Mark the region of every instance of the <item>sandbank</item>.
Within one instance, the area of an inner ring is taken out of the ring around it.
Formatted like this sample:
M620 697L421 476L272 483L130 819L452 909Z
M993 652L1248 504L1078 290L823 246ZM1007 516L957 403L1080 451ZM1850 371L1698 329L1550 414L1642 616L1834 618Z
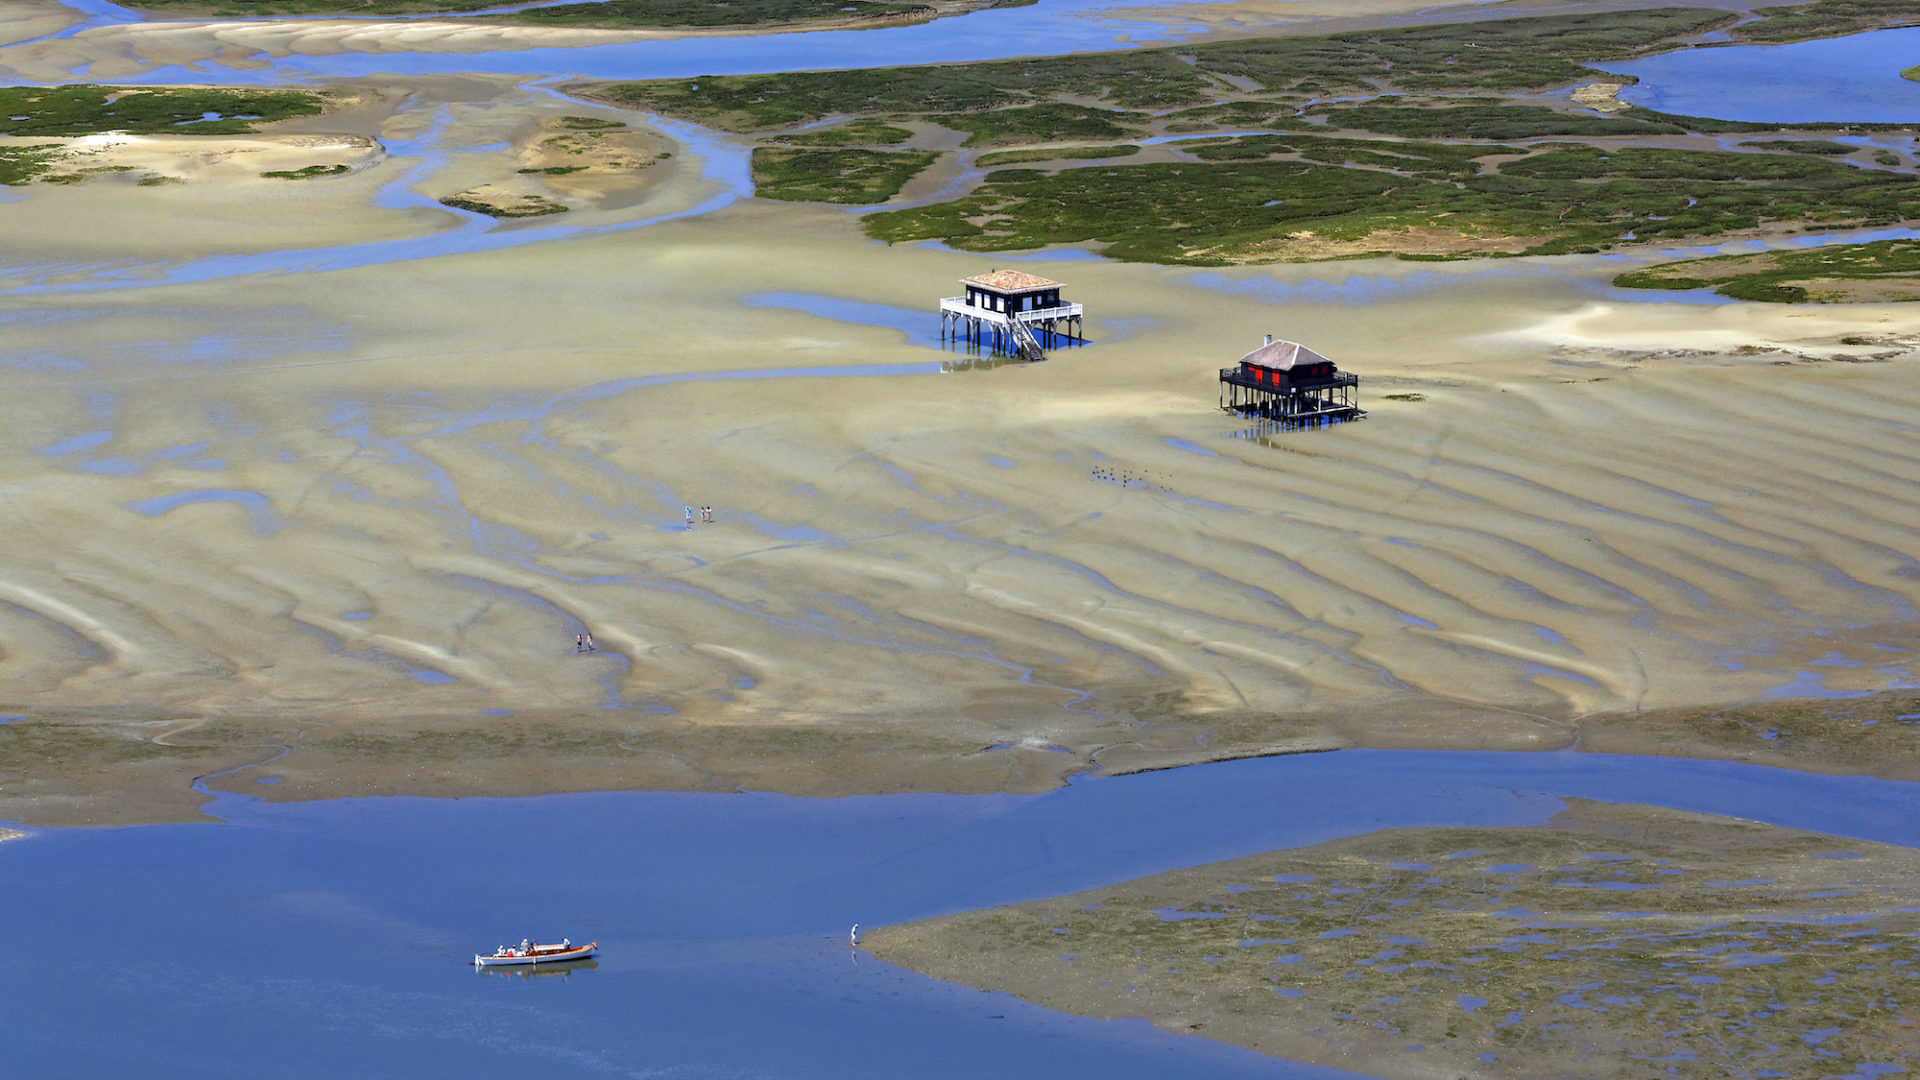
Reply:
M20 0L8 4L0 14L0 48L60 32L85 20L85 16L74 9L51 0Z
M114 265L124 278L152 280L192 260L310 250L317 260L365 246L394 246L475 227L471 220L436 201L485 184L551 199L590 225L621 220L596 214L603 206L628 215L636 206L666 213L690 205L699 178L676 170L665 137L632 126L582 131L568 127L566 117L591 119L597 108L514 87L511 80L456 78L400 86L375 80L333 88L325 114L273 125L270 131L249 135L133 135L113 133L75 137L0 137L0 146L60 147L50 174L61 183L39 182L13 189L41 212L12 215L13 256L0 259L0 283L33 287L85 285L77 267ZM458 154L457 147L497 146L497 154Z
M192 804L108 795L125 769L181 780L291 749L268 789L244 771L213 782L285 797L694 785L804 791L1037 789L1074 771L1350 745L1558 748L1582 744L1602 718L1904 686L1917 577L1905 543L1920 517L1920 449L1904 420L1920 398L1920 311L1899 303L1796 307L1668 302L1606 284L1637 257L1418 264L1381 260L1200 271L1048 256L1018 261L1087 305L1094 345L1035 364L941 373L934 305L964 277L1008 260L868 241L846 211L752 200L673 217L728 190L702 157L739 151L717 138L644 168L639 190L530 223L461 225L460 239L525 236L521 246L369 249L359 264L192 262L195 251L264 250L298 234L299 204L209 238L150 189L31 186L0 215L0 247L59 267L38 292L7 294L5 513L18 540L0 584L0 668L9 709L42 723L140 743L152 724L199 721L167 754L90 752L0 813L28 821L190 813ZM335 125L389 142L438 130L406 176L416 202L513 175L556 116L583 112L645 130L646 118L471 79L386 85L381 107ZM1215 374L1267 333L1304 341L1360 374L1369 420L1332 431L1274 435L1217 411ZM392 230L366 191L335 200L321 229ZM91 192L113 213L63 215L60 237L33 210ZM1811 767L1897 769L1900 761L1790 752ZM128 288L124 261L172 248L175 257ZM293 198L354 177L252 184ZM685 529L680 508L711 504L717 523ZM573 636L590 629L600 650L575 656Z

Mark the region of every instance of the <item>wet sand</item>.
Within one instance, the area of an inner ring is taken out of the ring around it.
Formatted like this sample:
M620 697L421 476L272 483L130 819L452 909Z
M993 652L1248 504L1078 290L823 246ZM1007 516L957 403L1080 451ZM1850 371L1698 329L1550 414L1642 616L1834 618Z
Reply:
M1097 343L1035 365L938 373L936 300L1002 259L872 243L841 209L743 201L695 217L741 175L737 146L648 135L652 165L593 181L521 173L561 115L649 121L489 78L356 84L354 108L190 155L163 139L116 150L185 182L147 188L111 178L14 190L0 215L4 496L11 557L0 579L0 669L7 709L45 722L0 728L77 727L109 741L0 798L0 818L109 821L192 813L181 779L248 763L283 745L274 798L377 792L514 794L608 786L761 786L790 791L1036 788L1074 771L1354 745L1556 748L1583 743L1617 716L1908 686L1920 448L1907 421L1919 396L1920 309L1895 303L1813 308L1681 302L1606 286L1637 257L1418 264L1379 260L1205 271L1042 257L1017 266L1064 280ZM1367 421L1326 432L1267 434L1216 410L1217 373L1267 333L1303 341L1360 374ZM494 182L520 184L570 206L564 215L496 225L433 201ZM362 148L350 174L305 181L262 180L246 153L293 154L295 136ZM1776 752L1813 767L1900 770L1902 761L1723 746L1714 753ZM204 721L163 754L119 746L184 720ZM175 793L113 796L136 771ZM717 523L685 529L680 508L713 504Z

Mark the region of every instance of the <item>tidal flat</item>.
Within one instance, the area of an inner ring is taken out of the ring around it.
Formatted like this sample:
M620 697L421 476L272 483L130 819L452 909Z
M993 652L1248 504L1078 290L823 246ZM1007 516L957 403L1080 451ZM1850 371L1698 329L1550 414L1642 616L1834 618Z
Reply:
M1144 1017L1161 1028L1389 1078L1460 1075L1528 1077L1873 1075L1901 1070L1920 1050L1920 1016L1914 1012L1920 941L1920 855L1910 849L1652 807L1575 800L1541 827L1398 829L1163 874L1085 892L874 930L867 941L878 956L924 973L1083 1015Z
M1729 120L1637 110L1609 64L1741 35L1736 12L1423 8L1414 2L1178 5L1113 17L1059 2L924 25L770 34L327 15L135 22L116 9L20 0L0 16L0 63L38 94L85 96L87 129L6 137L7 168L53 178L0 191L0 516L10 543L0 586L0 815L30 833L5 845L0 901L33 951L70 950L0 994L0 1040L22 1074L175 1077L556 1075L1303 1077L1473 1075L1896 1068L1909 1045L1912 842L1920 508L1920 308L1902 303L1762 304L1613 283L1650 263L1905 229L1915 153L1905 126ZM1122 881L1286 849L1322 871L1314 883L1255 876L1172 890L1125 934L1235 932L1227 944L1182 938L1060 1009L938 981L849 947L849 931L1108 889ZM996 265L1056 279L1088 312L1089 346L1005 364L939 341L936 303ZM1270 333L1309 344L1364 378L1365 423L1287 434L1219 411L1214 374ZM317 92L322 111L282 117L179 99L151 133L116 135L118 80L209 82L221 93ZM1156 1027L1093 1017L1217 969L1290 1024L1236 1046L1198 993ZM471 954L527 933L599 937L602 964L547 978L477 977ZM881 244L853 207L981 229ZM666 111L578 88L671 73ZM1125 199L1146 230L1110 240L1086 194ZM951 58L1069 49L1077 55L964 67ZM446 203L567 210L507 220ZM1535 203L1569 193L1567 223L1541 224ZM156 958L154 941L241 943Z

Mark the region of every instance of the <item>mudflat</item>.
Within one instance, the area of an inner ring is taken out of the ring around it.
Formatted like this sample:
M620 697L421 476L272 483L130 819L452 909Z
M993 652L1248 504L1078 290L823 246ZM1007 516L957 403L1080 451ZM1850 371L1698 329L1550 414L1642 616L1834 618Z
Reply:
M1386 258L1222 268L1122 263L1059 250L1008 256L875 241L845 208L749 197L751 140L494 75L335 80L326 111L234 135L28 136L72 182L14 186L0 219L8 566L0 578L0 686L15 723L0 725L1 816L45 823L191 817L193 776L283 799L369 793L510 794L625 786L847 791L1038 789L1073 773L1355 745L1691 752L1901 776L1913 601L1919 310L1897 301L1797 306L1676 302L1609 284L1655 251L1435 263ZM940 346L936 305L964 277L1014 261L1086 305L1092 346L998 367ZM1269 333L1304 342L1360 375L1369 420L1330 431L1273 433L1217 409L1217 373ZM272 26L111 26L8 50L7 60L57 74L94 49L100 78L169 61L232 61ZM859 129L905 153L952 152L964 132L921 121ZM445 28L354 23L352 42L409 49ZM463 210L530 201L565 209L521 219ZM153 36L137 54L103 44L107 32ZM915 178L892 209L939 195Z

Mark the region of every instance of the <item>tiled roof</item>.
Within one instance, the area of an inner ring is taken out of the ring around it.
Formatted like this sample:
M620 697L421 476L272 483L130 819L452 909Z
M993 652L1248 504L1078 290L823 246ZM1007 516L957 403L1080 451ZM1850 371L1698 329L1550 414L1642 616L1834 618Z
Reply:
M981 286L1001 292L1022 292L1036 289L1059 286L1061 283L1013 270L1000 270L964 279L963 283Z
M1290 341L1273 341L1245 355L1242 362L1279 370L1289 370L1297 364L1310 364L1320 362L1329 362L1327 358L1309 348Z

